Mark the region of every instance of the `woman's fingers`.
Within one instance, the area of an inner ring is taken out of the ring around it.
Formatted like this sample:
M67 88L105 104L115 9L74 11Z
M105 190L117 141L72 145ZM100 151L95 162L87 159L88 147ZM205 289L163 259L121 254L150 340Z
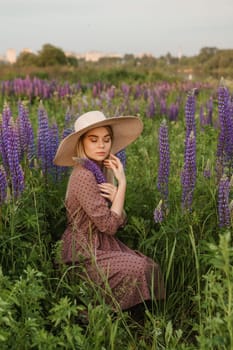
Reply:
M100 184L98 185L101 191L107 193L115 193L117 189L115 186L109 183L103 183L105 184Z
M110 157L103 162L108 165L113 165L117 167L119 166L120 163L121 165L120 159L114 155L112 154L110 154Z
M112 154L110 154L110 157L104 161L104 166L107 168L112 170L114 174L114 175L118 181L118 185L121 181L125 181L125 175L123 166L119 158L115 156Z
M112 184L108 183L103 183L98 185L100 189L101 193L100 193L102 197L109 199L111 201L113 201L117 191L117 187Z

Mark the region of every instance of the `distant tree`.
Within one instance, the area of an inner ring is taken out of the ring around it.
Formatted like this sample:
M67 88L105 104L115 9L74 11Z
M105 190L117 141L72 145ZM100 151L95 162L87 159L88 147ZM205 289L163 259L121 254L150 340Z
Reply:
M17 58L16 63L17 66L36 66L38 63L38 58L36 54L28 52L21 52Z
M38 58L38 65L42 67L48 66L59 65L63 65L67 64L67 59L63 50L50 44L44 44L41 51L39 51Z
M144 55L140 58L139 63L140 61L140 65L144 66L142 67L153 68L156 64L156 58L152 56L148 55Z
M136 64L136 60L134 55L132 54L125 54L123 57L123 63L128 63L126 64L134 65Z
M66 56L66 61L68 65L76 67L78 66L78 59L74 56L68 56L67 58Z
M232 76L233 72L233 50L218 50L218 51L215 56L211 57L205 64L205 67L206 71L214 73L220 76L223 75L227 74L231 76Z
M217 54L218 50L216 47L203 47L200 51L198 56L198 60L200 63L205 62Z
M111 57L105 56L107 57L101 57L98 62L101 65L111 66L114 65L118 65L121 59L118 57Z
M232 69L233 65L233 50L219 50L219 66L222 67L231 67Z

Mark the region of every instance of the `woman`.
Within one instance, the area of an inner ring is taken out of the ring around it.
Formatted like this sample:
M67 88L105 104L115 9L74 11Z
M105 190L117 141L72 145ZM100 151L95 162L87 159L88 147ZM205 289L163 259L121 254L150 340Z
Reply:
M96 111L90 111L79 117L75 123L75 131L61 141L54 159L54 164L62 166L74 166L68 184L65 204L68 218L68 226L62 237L62 260L68 264L78 263L80 259L84 262L87 274L94 283L101 287L106 300L110 304L116 309L117 304L122 310L130 308L147 300L164 298L164 287L159 266L152 260L138 252L132 250L116 238L117 230L125 224L126 218L124 207L126 187L126 180L123 166L121 162L114 154L123 149L132 142L141 134L143 127L141 120L136 117L126 117L106 118L102 112ZM114 176L117 186L109 179Z

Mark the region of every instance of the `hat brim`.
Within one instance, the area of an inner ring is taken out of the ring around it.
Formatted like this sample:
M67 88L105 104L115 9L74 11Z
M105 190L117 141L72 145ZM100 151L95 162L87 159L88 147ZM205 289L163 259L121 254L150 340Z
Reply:
M121 116L103 120L85 128L79 131L72 133L62 140L58 148L55 156L53 161L55 165L64 166L72 166L76 163L72 158L77 156L76 151L77 144L80 137L87 132L92 129L99 127L107 126L111 126L114 135L113 140L111 151L114 155L118 152L123 149L135 140L141 133L143 129L143 124L141 120L137 117L129 116Z

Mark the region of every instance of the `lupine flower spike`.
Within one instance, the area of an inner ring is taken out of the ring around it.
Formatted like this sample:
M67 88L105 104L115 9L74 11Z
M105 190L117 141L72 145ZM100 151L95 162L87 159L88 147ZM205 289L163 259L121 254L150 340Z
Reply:
M168 186L170 167L170 154L168 136L168 129L165 119L161 124L159 131L159 159L160 157L158 176L157 183L157 187L164 201L166 202L168 198Z
M33 130L29 117L28 109L26 108L22 102L20 102L18 106L18 121L17 119L18 125L18 129L20 148L20 158L22 159L25 154L30 163L35 153L34 138Z
M122 150L116 153L116 155L120 160L122 163L124 169L126 169L126 153L125 149Z
M19 159L19 145L18 134L16 130L16 128L14 124L13 119L11 119L8 126L7 135L7 145L6 143L7 156L9 176L11 180L12 192L13 197L16 198L20 195L24 188L24 175Z
M188 95L185 107L186 128L186 142L191 132L193 131L195 137L196 136L196 132L195 113L195 97L196 91L194 88Z
M50 130L50 152L51 158L50 162L51 166L51 174L56 181L59 180L61 173L61 168L53 164L53 159L56 153L59 143L59 133L57 124L54 122L51 127Z
M184 210L192 211L191 210L192 203L194 188L195 188L196 178L196 141L193 130L190 134L186 142L185 159L183 170L181 175L182 191L182 206Z
M87 169L91 171L94 175L98 184L104 183L107 182L105 177L99 166L93 161L89 159L85 158L82 158L80 161L81 164Z
M45 176L48 174L49 169L51 165L51 161L52 157L50 153L50 131L47 113L46 112L43 106L42 102L41 101L38 111L38 132L37 136L38 140L37 148L38 158L41 164L42 171Z
M231 115L230 108L230 97L228 89L224 86L220 86L218 92L218 112L219 116L220 130L217 149L217 164L216 168L217 174L217 178L220 179L225 169L227 168L228 174L232 174L233 162L232 163L233 155L233 119Z
M1 205L5 202L7 194L7 180L6 173L3 167L4 166L0 166L0 205Z

